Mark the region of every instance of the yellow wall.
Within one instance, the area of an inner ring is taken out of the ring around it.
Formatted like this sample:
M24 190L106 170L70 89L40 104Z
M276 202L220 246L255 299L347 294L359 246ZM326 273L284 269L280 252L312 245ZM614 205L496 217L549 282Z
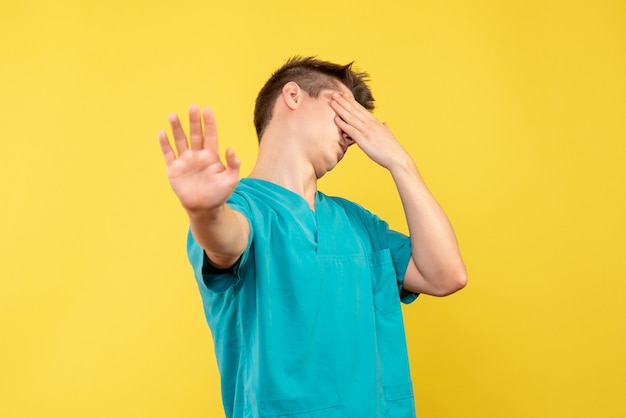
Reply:
M470 274L469 288L447 299L423 298L405 310L418 412L422 418L623 417L626 340L624 252L626 248L626 4L622 1L379 1L253 2L65 1L25 0L3 3L1 8L0 125L2 133L0 223L0 417L223 417L211 339L184 250L186 218L169 189L156 137L171 111L184 112L190 103L214 106L223 145L233 146L243 160L243 174L251 169L256 149L251 117L254 96L271 71L292 54L313 54L343 63L352 60L371 73L380 118L388 122L416 160L426 180L455 225ZM325 191L357 200L405 231L401 210L390 178L356 151L320 185Z

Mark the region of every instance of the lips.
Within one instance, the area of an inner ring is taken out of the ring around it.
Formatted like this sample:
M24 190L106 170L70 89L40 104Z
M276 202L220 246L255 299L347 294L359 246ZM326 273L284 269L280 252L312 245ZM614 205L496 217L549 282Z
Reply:
M347 145L343 143L339 143L339 148L340 146L341 151L338 156L339 160L341 160L345 154L347 150L348 146Z

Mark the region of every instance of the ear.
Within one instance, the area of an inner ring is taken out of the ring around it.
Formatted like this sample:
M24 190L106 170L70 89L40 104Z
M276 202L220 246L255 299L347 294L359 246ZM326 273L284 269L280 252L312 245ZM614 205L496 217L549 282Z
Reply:
M304 92L297 83L293 81L286 83L283 87L281 96L285 104L289 109L294 110L298 108L302 101L302 97Z

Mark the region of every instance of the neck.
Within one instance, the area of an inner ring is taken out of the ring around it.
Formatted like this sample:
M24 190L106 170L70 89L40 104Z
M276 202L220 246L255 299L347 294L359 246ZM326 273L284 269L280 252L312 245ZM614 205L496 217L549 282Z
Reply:
M315 195L317 191L317 177L311 164L299 150L295 142L285 138L277 138L265 135L260 143L257 160L253 169L249 175L250 178L256 178L274 183L301 196L308 202L310 207L314 210Z

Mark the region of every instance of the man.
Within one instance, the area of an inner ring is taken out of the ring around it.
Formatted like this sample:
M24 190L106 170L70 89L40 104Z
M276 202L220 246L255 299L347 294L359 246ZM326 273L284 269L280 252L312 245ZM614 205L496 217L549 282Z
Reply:
M239 180L240 162L231 149L226 150L224 165L218 155L216 127L212 110L189 107L189 143L176 114L169 116L177 154L163 131L158 134L170 183L191 221L188 252L203 299L205 313L213 335L221 382L223 403L227 417L414 417L415 413L400 300L409 303L422 293L443 297L466 286L465 269L450 222L424 184L413 161L388 128L371 114L374 99L365 83L366 74L353 71L350 64L343 66L311 58L293 58L272 75L257 97L254 120L260 143L257 161L249 177ZM391 173L402 201L411 238L389 230L386 223L353 202L327 196L317 190L317 180L336 166L351 145L356 144L366 155Z

